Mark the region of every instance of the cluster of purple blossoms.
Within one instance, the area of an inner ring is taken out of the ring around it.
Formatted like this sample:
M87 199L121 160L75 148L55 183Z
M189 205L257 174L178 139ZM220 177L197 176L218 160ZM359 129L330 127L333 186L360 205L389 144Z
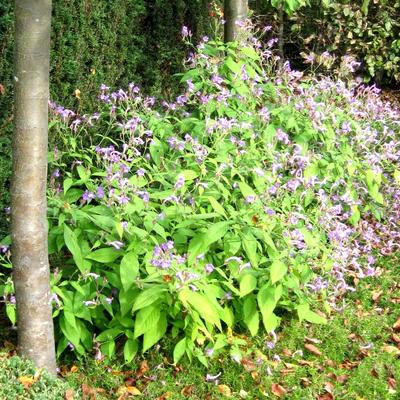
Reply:
M172 264L179 265L183 265L186 261L186 257L175 254L176 250L174 246L174 241L170 240L158 246L155 246L153 252L153 257L150 262L152 266L165 270L171 268Z

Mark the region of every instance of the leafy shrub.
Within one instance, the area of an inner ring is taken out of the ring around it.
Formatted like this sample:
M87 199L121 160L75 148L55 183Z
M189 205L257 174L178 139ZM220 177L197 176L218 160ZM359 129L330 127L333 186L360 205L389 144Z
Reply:
M380 99L376 87L364 87L357 82L305 77L286 63L279 69L272 51L273 39L264 49L256 38L246 36L238 43L225 44L205 37L186 62L187 70L180 79L185 89L174 101L162 100L157 108L155 98L144 96L135 84L113 92L105 84L100 87L98 112L84 117L53 103L51 130L65 140L65 150L57 149L50 155L51 171L49 198L49 251L51 255L53 300L58 338L58 355L68 348L79 354L96 349L96 357L111 356L121 347L126 361L131 361L138 350L146 351L168 333L176 340L174 362L186 355L207 364L208 358L228 347L234 360L239 361L244 338L232 333L247 329L253 337L263 329L271 334L270 348L274 346L274 332L284 314L296 313L299 319L322 324L326 318L311 309L312 299L317 300L326 313L341 307L346 292L353 289L352 280L375 274L374 255L378 250L386 254L392 251L399 236L398 226L393 223L399 212L399 143L394 132L398 129L399 113ZM94 143L89 149L80 147L89 138ZM187 40L191 33L185 28L182 33Z
M30 361L22 359L16 356L1 358L0 379L0 397L4 399L21 400L31 399L32 400L63 400L68 386L60 380L50 376L47 372L38 370ZM23 382L27 386L25 388Z

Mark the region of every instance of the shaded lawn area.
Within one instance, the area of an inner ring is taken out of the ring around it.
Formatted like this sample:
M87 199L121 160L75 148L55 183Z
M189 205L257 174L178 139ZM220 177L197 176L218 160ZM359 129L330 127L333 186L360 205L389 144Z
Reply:
M274 349L268 349L265 345L266 338L253 339L242 335L247 344L242 347L247 353L240 363L236 363L228 356L218 356L212 359L209 369L196 362L190 364L187 359L177 366L172 365L171 353L172 343L165 340L159 348L150 352L143 358L137 357L134 363L127 365L116 359L108 363L87 358L80 361L66 358L60 361L60 375L64 381L64 385L58 385L56 392L50 390L39 397L35 385L43 384L41 375L31 373L21 364L10 358L14 353L15 331L5 328L5 319L2 318L2 342L6 346L2 349L0 361L3 377L0 381L4 385L4 375L7 374L7 383L22 390L23 398L15 394L15 399L24 398L41 399L45 398L86 399L121 399L139 396L148 399L216 399L223 398L246 399L277 398L299 400L315 399L320 400L341 399L345 400L398 399L400 394L400 322L400 269L398 260L393 258L389 261L381 259L382 275L377 278L368 278L357 283L357 291L346 299L346 306L343 312L332 315L327 325L301 324L297 321L287 321L279 332L279 339ZM52 380L46 379L45 385L52 386ZM33 378L33 382L26 382L27 377Z

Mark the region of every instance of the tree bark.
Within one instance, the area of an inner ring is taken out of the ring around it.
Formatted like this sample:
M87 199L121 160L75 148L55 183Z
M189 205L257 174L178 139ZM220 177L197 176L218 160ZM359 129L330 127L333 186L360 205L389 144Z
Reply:
M240 27L235 23L238 21L244 21L247 17L248 11L248 7L247 0L224 0L224 17L225 21L224 32L224 38L225 42L230 42L235 40L239 31L240 31Z
M47 171L49 76L51 13L51 0L15 0L14 106L15 112L13 146L13 165L11 191L11 225L13 276L17 308L18 346L19 354L32 360L38 367L47 369L51 373L56 374L55 346L50 293L47 230L47 208L46 193Z

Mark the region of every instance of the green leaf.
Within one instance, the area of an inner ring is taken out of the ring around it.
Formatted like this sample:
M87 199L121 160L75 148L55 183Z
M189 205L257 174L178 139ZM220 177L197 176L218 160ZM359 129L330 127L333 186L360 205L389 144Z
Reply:
M245 251L248 258L253 268L258 268L257 243L258 245L257 239L249 232L248 232L243 235L242 240L242 246Z
M152 304L156 301L164 297L166 289L165 286L158 284L155 285L150 287L150 288L142 290L138 297L137 297L132 309L132 313L138 310L148 306Z
M73 180L70 178L66 178L63 183L63 191L64 195L65 195L73 184Z
M257 279L253 274L249 272L245 272L242 277L240 281L240 296L243 297L252 292L257 286Z
M184 289L179 292L179 298L184 304L184 305L188 303L195 311L197 311L204 320L216 326L221 329L220 319L218 311L207 297L202 294L198 292L194 292L188 289Z
M127 340L124 346L124 351L123 349L124 357L124 361L128 363L132 361L138 350L138 341L130 338L130 339Z
M211 225L206 232L195 235L192 239L189 244L188 253L189 253L188 260L190 266L199 254L204 254L210 245L215 242L222 238L227 232L231 223L232 222L226 221L222 221Z
M119 251L113 248L102 248L89 253L85 258L96 261L100 263L104 263L106 264L111 263L121 256L121 251Z
M255 48L249 47L241 47L240 50L243 54L250 58L254 60L258 60L259 59L259 55L258 54L254 49Z
M64 240L66 245L68 249L71 253L76 264L81 273L87 272L86 271L86 265L85 265L81 249L79 245L78 239L74 231L71 230L68 226L64 224Z
M310 310L310 308L309 304L301 304L296 307L299 319L301 321L305 320L312 323L319 324L327 324L327 322L326 318L322 317L316 313Z
M270 269L271 283L275 283L282 279L285 275L286 274L288 269L286 265L282 262L278 260L274 260L272 264Z
M184 338L178 342L175 347L173 353L174 364L177 364L184 354L186 350L186 338Z
M253 296L249 296L244 300L243 309L243 318L244 322L248 328L252 336L256 336L259 328L259 316L258 312L255 298Z
M263 322L265 329L269 332L273 330L278 326L279 320L273 312L275 309L278 301L282 292L281 287L275 287L268 285L263 286L258 293L257 300L260 311L262 315Z
M7 304L6 307L6 312L7 316L13 325L15 325L16 321L16 306L12 304Z
M240 182L238 183L239 189L240 189L243 196L244 197L252 196L256 197L257 196L253 189L246 183L244 182Z
M144 308L140 309L136 316L134 330L134 338L136 338L143 334L154 327L158 322L161 314L160 307L151 305Z
M103 344L100 346L101 352L109 358L111 358L114 356L115 352L115 341L113 340Z
M110 328L105 330L96 337L96 341L97 340L100 342L104 342L112 340L122 333L122 332L121 328L117 327L119 328Z
M88 180L90 176L90 172L87 171L82 165L78 165L77 168L78 174L83 183L84 183Z
M120 277L122 285L125 291L129 290L133 286L135 278L137 277L139 269L139 265L136 253L132 251L125 254L121 261L120 268Z
M210 196L206 196L215 212L222 215L226 217L226 213L224 208L214 197Z
M158 323L145 333L143 337L143 347L142 351L143 353L159 341L164 335L166 331L167 327L167 319L165 313L161 313Z
M240 74L241 70L241 66L235 61L234 61L232 57L228 56L225 62L225 64L232 72L236 74Z

